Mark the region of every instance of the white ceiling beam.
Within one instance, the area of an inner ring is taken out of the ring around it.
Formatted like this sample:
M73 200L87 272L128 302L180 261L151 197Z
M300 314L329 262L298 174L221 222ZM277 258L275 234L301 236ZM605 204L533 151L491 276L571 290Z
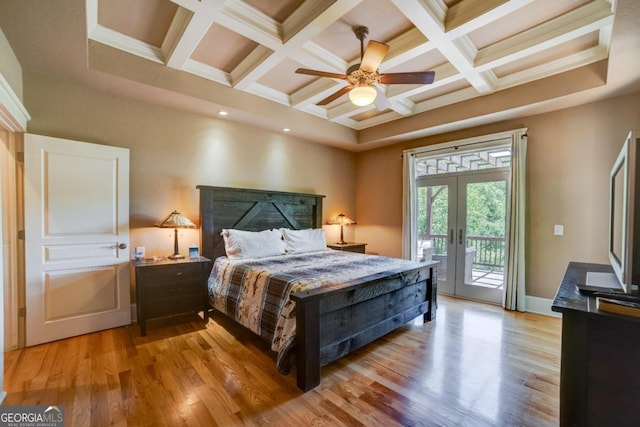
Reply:
M399 98L394 100L390 100L391 104L391 109L397 113L404 116L408 116L412 114L414 109L415 104L407 98Z
M358 130L386 123L398 119L398 114L394 111L389 111L361 121L356 121L355 129Z
M228 0L224 2L221 12L215 19L216 23L225 27L252 40L261 45L273 50L279 49L283 45L281 34L280 24L276 21L258 10L239 0Z
M315 69L322 71L341 73L345 73L348 67L347 62L312 41L308 41L302 45L298 51L292 57L292 59L308 68Z
M201 0L193 1L171 0L179 6L163 42L161 47L166 59L166 65L175 69L182 69L184 65L190 57L217 18L221 16L221 12L226 3L225 0Z
M413 2L409 2L402 0L392 0L396 7L401 10L414 25L432 42L436 45L438 49L447 59L480 93L490 93L493 89L488 81L483 79L481 75L474 70L475 49L473 45L466 36L453 40L449 38L445 31L443 17L440 9L434 7L434 3L426 3L422 0Z
M303 109L318 102L347 85L347 81L342 81L327 78L323 79L318 79L296 91L290 95L290 105L299 109Z
M333 121L339 119L351 117L371 110L376 108L374 103L368 106L358 107L349 102L344 103L336 106L328 110L328 118ZM389 99L391 106L391 110L395 112L396 115L399 114L404 116L409 115L413 112L413 108L414 104L411 101L404 99L393 100Z
M98 26L98 0L86 0L86 12L87 34L89 38L91 38L91 34L94 28Z
M189 10L194 11L198 10L202 5L203 2L200 0L170 0L171 2L176 4L181 7ZM223 0L217 0L220 1L225 1Z
M273 52L265 46L259 45L243 60L230 72L232 86L238 89L245 89L252 83L258 80L258 78L269 70L273 66L272 63L274 61ZM253 78L248 78L249 75ZM264 63L268 61L270 63ZM240 82L243 84L238 84Z
M490 10L480 14L473 18L455 27L456 28L447 29L447 34L450 39L454 39L486 26L499 19L503 18L529 4L535 0L510 0L498 5ZM457 4L451 10L457 9L463 7L468 7L467 4L472 4L467 0ZM488 0L475 0L476 3L480 4Z
M193 53L209 30L211 26L221 14L222 9L225 4L225 0L198 0L198 2L171 0L179 6L163 41L161 48L165 55L167 66L176 69L181 69Z
M532 81L577 68L608 58L608 49L604 46L598 45L589 49L534 67L530 67L522 71L510 74L499 79L496 85L497 90L502 90Z
M345 102L327 110L327 115L330 120L334 120L342 118L345 118L359 114L375 108L373 104L367 106L359 107L355 105L350 102Z
M343 125L343 126L348 127L352 129L359 130L359 123L355 120L345 117L339 117L341 118L330 120L332 122Z
M310 21L297 32L286 34L286 42L280 44L272 47L273 52L252 68L250 69L245 69L243 73L237 73L235 69L232 73L234 77L238 74L238 79L234 78L234 87L244 90L287 57L295 57L295 53L306 43L328 27L363 0L344 0L337 2L329 2L325 0L322 4L323 6L330 5L324 9L316 8L319 14L307 20Z
M489 46L479 51L476 57L476 66L478 70L485 70L503 65L557 46L584 35L611 26L613 22L613 16L607 2L602 1L591 3L523 32Z
M379 68L380 72L382 73L416 57L425 54L430 51L435 49L435 45L426 39L422 33L417 28L413 28L391 40L387 43L390 47L384 59Z
M425 100L415 104L414 113L417 114L460 102L466 100L475 98L481 95L472 87L468 87L456 91Z
M191 59L187 59L182 68L182 70L190 73L229 87L231 86L231 78L230 74L209 65Z
M166 65L171 68L177 69L181 69L206 33L211 24L212 20L204 21L202 14L195 15L189 10L179 7L173 19L169 29L163 41L161 48L166 59Z
M364 0L314 0L303 2L282 25L282 38L286 42L294 38L302 38L305 42L311 40L318 34L323 31Z
M262 97L281 104L283 105L290 106L289 96L287 94L264 85L257 83L252 83L245 91Z
M112 47L160 64L164 64L164 56L160 48L100 25L96 25L89 35L90 39Z
M445 63L433 68L433 70L436 74L436 77L433 83L428 85L414 85L409 89L404 85L388 85L387 90L387 94L389 98L394 99L398 97L409 97L435 89L463 79L465 78L449 63Z

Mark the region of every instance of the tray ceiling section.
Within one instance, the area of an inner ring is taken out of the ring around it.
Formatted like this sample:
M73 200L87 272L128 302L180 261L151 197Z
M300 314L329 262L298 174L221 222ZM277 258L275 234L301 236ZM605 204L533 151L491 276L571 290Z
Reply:
M537 80L606 59L608 55L615 0L332 0L135 0L87 0L87 26L90 39L184 72L191 73L220 84L283 104L358 130L363 129ZM314 104L348 84L343 80L295 74L298 67L343 74L349 66L359 62L360 43L351 30L360 24L369 27L369 39L387 43L390 48L379 68L380 73L435 70L436 76L432 85L379 85L378 90L390 101L379 110L375 106L355 107L345 95L322 107Z

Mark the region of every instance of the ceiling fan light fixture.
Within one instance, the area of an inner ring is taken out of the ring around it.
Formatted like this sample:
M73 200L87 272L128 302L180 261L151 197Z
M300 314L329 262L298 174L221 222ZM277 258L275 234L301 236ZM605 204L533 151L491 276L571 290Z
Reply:
M361 106L366 106L372 104L377 96L377 92L374 87L370 86L366 84L360 84L349 91L349 98L354 105Z

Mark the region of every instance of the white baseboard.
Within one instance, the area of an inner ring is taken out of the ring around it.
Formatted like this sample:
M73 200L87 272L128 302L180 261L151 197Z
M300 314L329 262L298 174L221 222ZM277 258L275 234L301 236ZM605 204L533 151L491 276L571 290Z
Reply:
M525 301L526 307L526 311L539 314L555 317L562 317L561 313L554 312L551 310L552 300L545 298L530 296L526 296Z

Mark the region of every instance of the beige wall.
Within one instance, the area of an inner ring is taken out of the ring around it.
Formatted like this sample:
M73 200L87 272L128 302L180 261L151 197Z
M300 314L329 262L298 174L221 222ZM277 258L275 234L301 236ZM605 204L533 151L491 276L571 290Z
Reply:
M225 186L314 193L326 195L324 202L324 223L342 211L355 212L355 154L306 141L285 134L268 132L216 117L206 117L151 105L128 98L113 95L70 82L34 74L25 74L25 105L32 117L28 126L28 132L121 147L130 148L130 191L131 247L145 246L147 255L170 255L173 251L173 230L161 230L153 226L176 208L197 223L199 198L196 185ZM188 245L199 241L197 230L180 231L180 249L184 254ZM327 239L337 239L339 231L333 226L326 226Z
M607 263L608 177L611 166L629 130L640 129L640 92L630 95L554 112L409 142L357 154L357 178L356 195L357 239L368 243L368 250L391 256L402 256L402 150L519 128L527 127L529 139L527 168L528 211L527 228L527 295L552 299L570 260ZM553 235L553 224L563 224L565 233L562 237Z
M640 93L560 111L423 139L355 154L298 139L284 134L267 132L234 123L230 120L185 113L94 90L81 85L36 74L26 74L25 79L25 105L32 116L29 132L131 148L131 246L146 246L148 255L167 255L172 250L172 232L154 228L153 224L176 208L198 222L198 193L194 186L198 184L257 188L325 194L324 222L340 212L356 218L358 225L345 228L346 238L368 243L368 251L391 256L401 256L402 226L402 149L410 148L524 127L529 128L528 176L527 294L551 299L569 260L606 262L608 179L609 169L629 129L640 128ZM198 240L197 231L187 230L181 233L181 249ZM565 236L553 236L553 224L565 225ZM337 239L338 227L325 227L329 241Z
M22 101L23 97L22 70L18 61L2 30L0 28L0 76L5 79L18 98Z

